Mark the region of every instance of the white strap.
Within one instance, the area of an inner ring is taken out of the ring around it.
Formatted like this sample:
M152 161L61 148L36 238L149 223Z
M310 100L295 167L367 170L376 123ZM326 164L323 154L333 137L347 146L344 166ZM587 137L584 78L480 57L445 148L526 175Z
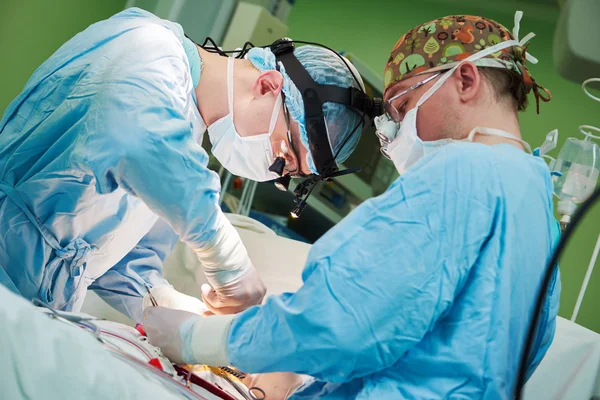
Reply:
M460 62L447 72L443 74L440 78L421 98L418 102L417 106L421 105L434 94L461 64L467 62L472 62L506 48L519 45L516 40L507 40L482 50L473 54Z
M514 39L518 42L521 47L528 43L535 35L532 31L523 38L520 41L519 36L520 26L520 22L523 16L523 11L516 11L514 18L514 27L512 32ZM537 64L538 62L537 58L526 52L526 59L533 64Z
M473 138L477 133L486 135L503 137L504 138L520 142L529 153L532 154L532 150L530 145L528 143L512 134L502 130L492 128L482 127L477 126L468 134L467 140L473 141Z
M520 22L523 16L523 12L521 11L516 11L515 15L514 16L514 27L512 31L513 36L518 42L520 27Z

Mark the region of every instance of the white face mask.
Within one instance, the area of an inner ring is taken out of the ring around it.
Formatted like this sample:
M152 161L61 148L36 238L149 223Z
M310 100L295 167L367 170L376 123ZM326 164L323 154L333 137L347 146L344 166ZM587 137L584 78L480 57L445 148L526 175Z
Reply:
M418 108L433 95L463 62L474 61L505 48L518 45L518 41L512 40L499 43L476 53L464 60L442 75L438 80L418 101L415 107L407 112L401 123L396 123L386 115L375 118L375 123L382 146L382 152L392 160L399 174L403 174L406 170L424 156L433 152L445 145L455 141L449 138L433 141L423 141L417 134L417 118ZM472 141L476 133L503 137L521 142L531 153L530 146L510 133L494 129L482 127L476 127L469 134L465 141Z
M228 59L227 79L229 114L208 126L209 139L212 144L212 153L224 167L233 174L260 182L268 181L278 178L277 174L268 170L274 160L271 142L271 135L276 125L282 102L281 94L277 97L271 118L268 133L245 137L240 136L237 132L234 124L233 101L233 77L234 61L232 57Z

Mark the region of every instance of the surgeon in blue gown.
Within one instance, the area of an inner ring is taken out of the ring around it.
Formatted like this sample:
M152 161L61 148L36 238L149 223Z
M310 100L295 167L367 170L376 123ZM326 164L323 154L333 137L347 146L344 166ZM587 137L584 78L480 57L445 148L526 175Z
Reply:
M520 42L509 35L499 43L450 60L441 67L435 61L411 72L397 68L385 91L386 114L375 120L385 151L401 175L384 194L364 202L313 245L302 274L303 284L297 292L269 297L263 305L253 307L237 315L200 316L159 307L146 308L144 321L150 342L159 345L168 356L179 362L234 366L247 373L292 372L313 377L292 395L292 399L511 399L515 390L515 378L534 302L545 267L560 234L553 212L551 174L543 159L530 153L530 146L522 140L517 111L526 108L526 93L532 89ZM528 375L532 374L553 340L561 281L556 270L549 288L532 353L528 355ZM434 21L410 31L424 43ZM481 17L444 17L458 25ZM396 68L394 52L388 62ZM513 68L521 72L510 80ZM510 90L510 83L524 85ZM406 48L400 40L398 50Z
M207 168L208 156L200 145L207 128L214 156L232 173L261 182L277 177L267 169L276 154L285 157L287 173L309 174L314 168L303 126L303 110L299 93L284 71L278 72L270 49L253 49L245 59L229 59L199 47L185 36L180 26L134 7L95 24L72 38L34 72L24 89L7 108L0 123L0 283L28 299L39 299L57 309L78 311L89 287L107 302L135 320L141 320L143 308L151 305L148 286L159 305L201 314L208 309L215 313L232 313L261 302L266 291L238 235L218 206L220 187L218 175ZM162 263L178 238L195 251L210 284L202 287L204 302L178 292L162 277ZM348 87L354 83L348 66L328 50L307 46L295 50L297 57L316 81ZM332 145L339 147L360 117L342 105L332 105L325 118L332 123L329 132ZM353 135L340 155L340 162L353 150L360 134ZM291 120L288 128L283 109L287 106Z

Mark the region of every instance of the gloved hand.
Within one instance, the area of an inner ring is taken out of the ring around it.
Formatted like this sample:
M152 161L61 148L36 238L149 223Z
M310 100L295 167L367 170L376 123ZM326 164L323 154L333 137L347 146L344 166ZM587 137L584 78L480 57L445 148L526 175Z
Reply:
M241 276L230 282L220 287L214 289L208 284L201 285L202 297L205 305L213 314L234 314L242 311L254 305L260 304L266 292L266 289L256 270L253 266L246 274Z
M211 311L216 314L227 314L240 312L249 307L261 303L267 290L251 261L238 233L226 217L220 216L220 226L212 240L201 248L193 249L199 260L203 271L210 285L203 285L201 289L203 294L203 298Z
M144 310L143 325L150 344L160 347L164 355L176 364L205 364L215 366L222 366L231 364L227 355L227 340L229 328L235 316L230 315L203 317L184 311L170 309L162 307L149 307Z
M202 315L209 312L209 310L203 302L196 298L177 291L170 284L149 289L159 306L173 309L186 311L198 315ZM149 293L144 296L142 303L143 310L153 305L152 304Z

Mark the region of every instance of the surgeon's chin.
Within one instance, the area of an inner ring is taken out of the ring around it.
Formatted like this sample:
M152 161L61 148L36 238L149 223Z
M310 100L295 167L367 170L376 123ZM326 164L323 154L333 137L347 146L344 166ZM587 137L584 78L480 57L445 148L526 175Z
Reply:
M443 117L439 119L435 117L428 121L423 121L423 123L418 123L418 136L424 141L433 141L445 139L460 139L463 135L465 138L468 133L462 132L462 128L458 125L458 121L452 117Z
M431 136L435 136L432 140L439 140L446 139L461 140L467 138L469 131L465 130L464 126L457 119L448 118L447 120L452 122L446 125L442 126L438 128L435 134Z

